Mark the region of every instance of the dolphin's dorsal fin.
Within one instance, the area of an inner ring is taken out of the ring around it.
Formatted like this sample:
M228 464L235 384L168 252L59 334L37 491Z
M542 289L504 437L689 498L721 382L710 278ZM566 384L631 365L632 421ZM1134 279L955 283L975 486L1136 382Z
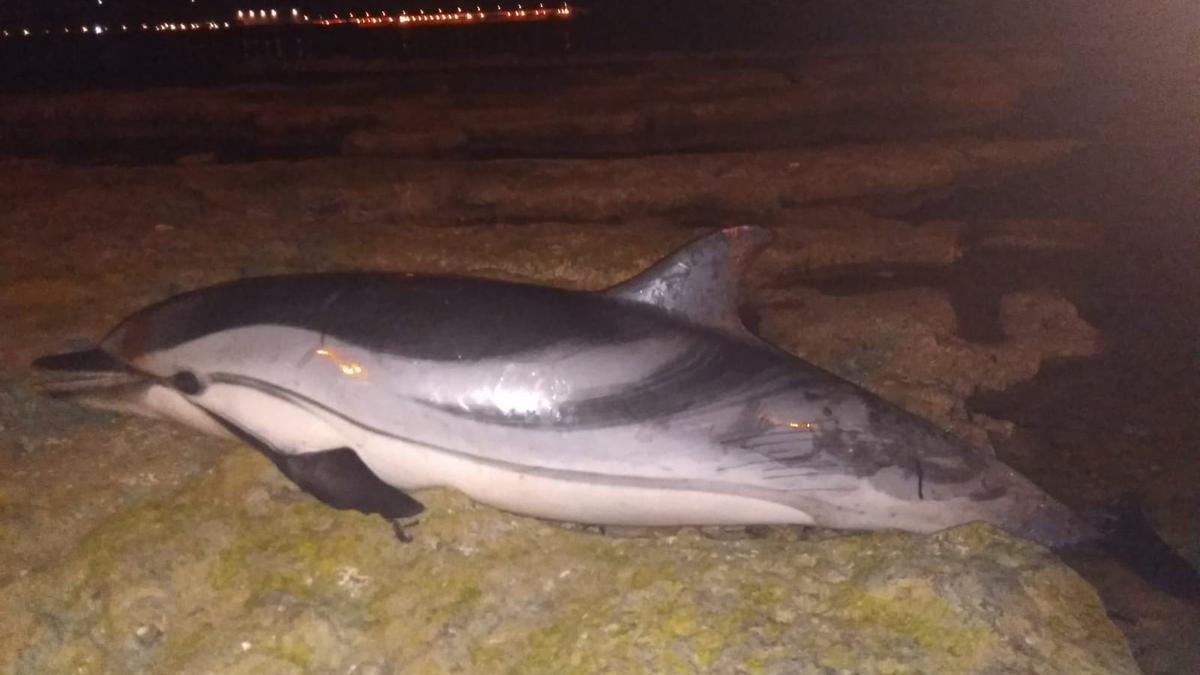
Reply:
M772 238L770 231L762 227L745 225L727 228L692 241L634 277L603 292L610 297L653 305L691 322L740 334L746 332L738 316L738 289L740 276L749 263Z

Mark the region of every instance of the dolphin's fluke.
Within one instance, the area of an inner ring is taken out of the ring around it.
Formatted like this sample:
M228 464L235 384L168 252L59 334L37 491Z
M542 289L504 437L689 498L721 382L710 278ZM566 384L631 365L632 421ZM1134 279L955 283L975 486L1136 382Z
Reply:
M770 231L758 226L745 225L727 228L693 241L631 279L605 291L610 297L654 305L690 322L739 333L745 330L738 317L738 286L742 271L772 238Z

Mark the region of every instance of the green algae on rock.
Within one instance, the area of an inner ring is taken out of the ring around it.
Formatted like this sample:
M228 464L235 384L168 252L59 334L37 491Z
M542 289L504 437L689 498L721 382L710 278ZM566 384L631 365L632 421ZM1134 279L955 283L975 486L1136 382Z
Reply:
M399 544L379 519L327 509L289 487L263 459L243 448L230 450L211 472L170 493L112 515L58 562L32 571L0 591L5 627L0 636L4 672L230 672L348 672L364 663L380 672L580 673L809 672L1015 672L1136 673L1123 639L1107 621L1092 589L1041 549L979 524L925 537L898 533L838 534L810 541L787 529L771 530L764 538L717 542L691 530L645 539L616 539L570 530L474 505L455 493L425 493L430 509L410 544ZM266 491L265 505L247 498Z

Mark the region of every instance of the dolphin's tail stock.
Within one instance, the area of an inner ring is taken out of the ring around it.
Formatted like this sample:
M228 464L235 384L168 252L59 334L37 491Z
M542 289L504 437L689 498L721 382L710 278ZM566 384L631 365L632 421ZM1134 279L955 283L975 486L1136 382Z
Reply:
M1154 589L1200 608L1200 570L1161 537L1148 519L1141 499L1133 494L1127 493L1098 510L1089 518L1098 526L1099 538L1093 541L1065 547L1057 552L1086 578L1090 577L1087 561L1105 557L1122 565Z
M1133 494L1126 494L1113 502L1105 511L1102 526L1103 537L1101 543L1107 553L1124 564L1153 586L1170 594L1200 606L1200 570L1160 537L1147 517L1141 500Z

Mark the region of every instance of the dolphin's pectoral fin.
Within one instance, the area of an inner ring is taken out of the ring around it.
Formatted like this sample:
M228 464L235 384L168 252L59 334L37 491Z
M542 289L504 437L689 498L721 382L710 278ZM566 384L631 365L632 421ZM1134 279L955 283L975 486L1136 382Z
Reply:
M269 451L268 456L282 472L298 486L324 503L338 509L351 509L366 513L376 513L388 519L411 517L424 511L423 505L405 493L379 479L350 448L339 448L319 452L292 455Z
M202 409L212 419L235 436L262 452L282 473L303 490L329 506L343 510L355 510L369 514L378 514L389 520L414 516L424 511L423 505L402 491L384 482L373 473L352 449L343 447L323 451L292 454L281 452L270 444L224 417L206 409Z

